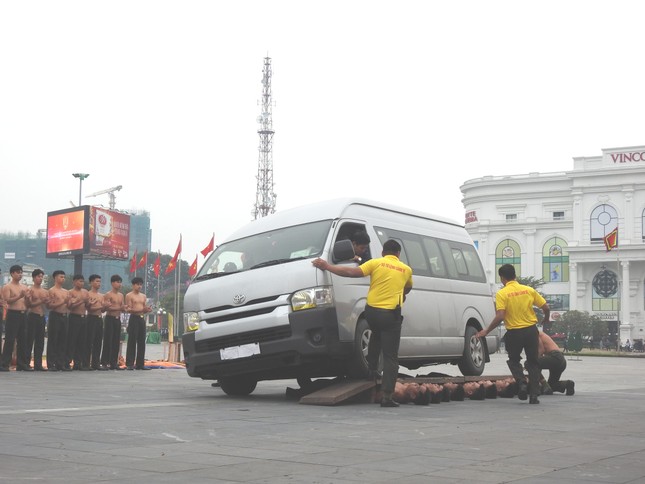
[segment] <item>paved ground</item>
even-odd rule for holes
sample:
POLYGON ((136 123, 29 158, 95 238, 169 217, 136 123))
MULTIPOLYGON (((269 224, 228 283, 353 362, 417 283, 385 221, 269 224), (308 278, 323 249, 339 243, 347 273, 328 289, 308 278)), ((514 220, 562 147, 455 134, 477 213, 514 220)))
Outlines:
MULTIPOLYGON (((543 397, 539 406, 513 399, 455 402, 426 406, 407 405, 397 409, 384 409, 372 404, 352 404, 335 407, 306 406, 285 399, 285 388, 294 381, 262 382, 249 398, 231 398, 204 381, 189 378, 183 370, 48 373, 0 373, 0 481, 84 482, 347 483, 363 482, 432 483, 480 482, 566 483, 570 482, 607 483, 645 482, 645 359, 583 357, 569 362, 568 376, 576 380, 576 395, 543 397)), ((494 355, 487 374, 507 374, 504 355, 494 355)), ((423 369, 458 374, 454 366, 423 369)), ((151 345, 148 354, 153 358, 163 347, 151 345)))

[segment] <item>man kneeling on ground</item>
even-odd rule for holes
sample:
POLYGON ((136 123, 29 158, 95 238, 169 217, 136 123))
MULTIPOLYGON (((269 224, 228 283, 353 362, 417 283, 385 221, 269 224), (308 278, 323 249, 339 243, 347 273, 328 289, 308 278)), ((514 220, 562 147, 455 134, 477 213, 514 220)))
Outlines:
POLYGON ((538 362, 541 370, 549 369, 549 374, 548 383, 544 381, 544 377, 540 374, 542 393, 547 395, 552 394, 554 390, 563 394, 566 390, 566 395, 574 395, 575 391, 574 389, 575 385, 573 380, 559 380, 562 374, 566 368, 567 364, 564 356, 555 342, 545 333, 540 330, 538 345, 538 362))

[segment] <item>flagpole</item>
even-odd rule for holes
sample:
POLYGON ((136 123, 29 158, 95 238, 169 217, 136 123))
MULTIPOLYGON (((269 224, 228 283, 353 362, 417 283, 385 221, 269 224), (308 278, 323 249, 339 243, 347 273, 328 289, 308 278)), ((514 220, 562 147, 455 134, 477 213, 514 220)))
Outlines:
MULTIPOLYGON (((617 351, 620 351, 620 311, 622 299, 621 281, 620 274, 620 247, 621 246, 617 245, 617 278, 618 294, 617 317, 617 351)), ((624 286, 624 280, 623 283, 624 286)))

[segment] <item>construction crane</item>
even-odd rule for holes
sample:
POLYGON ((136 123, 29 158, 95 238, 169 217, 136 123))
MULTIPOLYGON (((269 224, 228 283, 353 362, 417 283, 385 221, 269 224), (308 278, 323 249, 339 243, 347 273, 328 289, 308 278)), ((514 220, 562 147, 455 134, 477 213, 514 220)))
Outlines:
POLYGON ((109 197, 109 206, 111 210, 115 210, 115 197, 116 199, 114 192, 118 191, 122 189, 122 185, 119 185, 114 187, 96 192, 88 195, 86 195, 86 198, 100 195, 108 193, 109 197))

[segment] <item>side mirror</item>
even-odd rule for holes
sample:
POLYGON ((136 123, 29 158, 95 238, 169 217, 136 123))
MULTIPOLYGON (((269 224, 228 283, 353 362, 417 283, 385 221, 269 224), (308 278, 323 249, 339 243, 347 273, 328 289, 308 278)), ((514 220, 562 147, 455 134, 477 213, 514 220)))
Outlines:
POLYGON ((332 254, 334 264, 335 263, 352 260, 355 256, 354 249, 351 240, 341 240, 334 243, 332 254))

